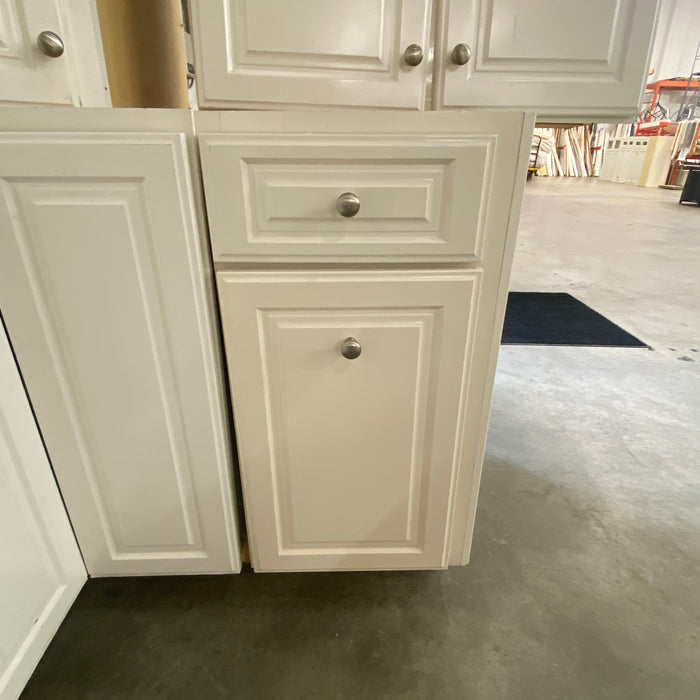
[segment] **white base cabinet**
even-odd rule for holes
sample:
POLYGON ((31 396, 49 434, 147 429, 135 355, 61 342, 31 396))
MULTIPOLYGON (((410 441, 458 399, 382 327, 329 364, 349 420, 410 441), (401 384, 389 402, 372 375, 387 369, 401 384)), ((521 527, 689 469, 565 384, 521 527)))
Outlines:
MULTIPOLYGON (((196 126, 238 445, 246 522, 253 565, 256 571, 439 568, 468 562, 495 366, 534 116, 515 112, 346 112, 196 113, 196 126)), ((223 379, 207 241, 202 238, 204 207, 191 170, 197 161, 191 114, 177 111, 20 109, 0 114, 0 300, 8 330, 89 573, 93 576, 233 572, 240 570, 223 379)))
POLYGON ((521 113, 240 113, 197 113, 196 118, 235 422, 250 552, 255 571, 440 568, 468 562, 494 372, 533 119, 521 113))
POLYGON ((88 571, 92 576, 170 573, 210 573, 238 571, 240 564, 232 497, 231 466, 209 284, 201 249, 200 206, 189 169, 194 141, 188 112, 105 110, 17 110, 0 113, 0 298, 3 314, 88 571))

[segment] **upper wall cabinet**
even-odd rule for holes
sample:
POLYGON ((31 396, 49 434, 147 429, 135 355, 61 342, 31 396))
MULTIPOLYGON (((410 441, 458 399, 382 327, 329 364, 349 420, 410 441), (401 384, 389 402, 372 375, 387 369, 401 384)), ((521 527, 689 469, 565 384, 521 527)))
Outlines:
POLYGON ((73 99, 68 72, 67 58, 64 54, 59 17, 59 9, 56 2, 40 2, 29 0, 22 2, 0 0, 0 75, 3 84, 0 102, 16 102, 72 104, 73 99))
POLYGON ((657 6, 657 0, 592 0, 582 5, 579 0, 443 0, 436 63, 435 103, 437 107, 459 107, 468 106, 498 108, 518 107, 536 112, 540 121, 609 120, 634 116, 638 113, 641 92, 644 87, 657 6))
POLYGON ((111 106, 99 28, 94 0, 0 0, 0 105, 18 103, 107 107, 111 106))
POLYGON ((286 0, 199 0, 191 4, 197 65, 198 97, 202 107, 265 107, 303 105, 338 106, 372 106, 423 109, 431 70, 429 56, 431 0, 316 0, 297 3, 286 0))
POLYGON ((271 108, 281 106, 357 106, 419 109, 472 107, 517 108, 536 112, 540 121, 614 120, 636 116, 645 80, 658 0, 591 0, 583 6, 578 0, 359 0, 350 4, 336 0, 310 0, 299 4, 282 0, 197 0, 192 7, 199 98, 202 108, 271 108))

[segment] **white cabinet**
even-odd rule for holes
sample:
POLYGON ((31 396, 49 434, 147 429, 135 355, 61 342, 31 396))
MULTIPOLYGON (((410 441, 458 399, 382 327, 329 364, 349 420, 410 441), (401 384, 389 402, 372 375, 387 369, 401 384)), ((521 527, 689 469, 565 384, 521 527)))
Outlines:
POLYGON ((491 391, 533 118, 516 112, 426 113, 349 112, 200 113, 196 115, 207 199, 252 562, 256 571, 439 568, 468 561, 491 391), (337 205, 347 193, 357 197, 353 209, 337 205))
POLYGON ((198 0, 191 3, 199 104, 203 107, 264 107, 301 105, 397 107, 423 109, 431 68, 429 58, 431 11, 431 0, 357 0, 349 4, 344 0, 309 0, 297 3, 286 0, 198 0), (404 58, 405 50, 413 44, 420 46, 424 55, 419 65, 410 65, 404 58))
POLYGON ((218 280, 253 561, 257 571, 396 568, 438 568, 446 566, 455 453, 462 431, 460 420, 460 390, 470 358, 481 272, 476 270, 440 272, 218 272, 218 280), (354 357, 346 348, 354 344, 354 338, 361 355, 354 357))
POLYGON ((51 639, 87 578, 85 569, 47 459, 4 329, 0 323, 0 636, 0 699, 11 700, 17 698, 51 639))
POLYGON ((572 121, 591 118, 610 121, 636 115, 645 83, 657 6, 657 0, 592 0, 584 5, 576 0, 444 0, 436 53, 436 107, 479 107, 506 108, 516 106, 536 112, 540 121, 572 121), (470 48, 471 57, 466 64, 456 65, 451 53, 462 42, 470 48))
POLYGON ((95 3, 88 0, 0 0, 0 105, 7 103, 56 104, 83 106, 111 106, 95 3), (42 44, 41 39, 48 31, 52 36, 46 37, 47 44, 42 44))
POLYGON ((4 317, 90 575, 226 572, 239 569, 231 486, 230 462, 209 288, 201 250, 198 204, 189 169, 193 139, 190 114, 176 111, 11 109, 0 115, 0 248, 0 300, 4 317))
POLYGON ((202 107, 357 106, 420 109, 466 107, 514 108, 535 111, 540 121, 613 120, 636 116, 646 77, 658 0, 594 0, 584 5, 574 0, 363 0, 350 4, 336 0, 292 3, 281 0, 198 0, 191 4, 199 100, 202 107), (416 66, 409 65, 404 54, 412 43, 421 47, 424 59, 416 66))

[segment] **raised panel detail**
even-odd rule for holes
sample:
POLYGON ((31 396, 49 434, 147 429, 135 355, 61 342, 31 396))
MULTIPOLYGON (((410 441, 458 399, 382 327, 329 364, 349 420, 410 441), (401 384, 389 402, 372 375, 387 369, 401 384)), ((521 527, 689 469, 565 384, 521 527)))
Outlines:
POLYGON ((349 4, 341 0, 308 0, 298 3, 281 0, 192 0, 191 5, 194 46, 198 70, 197 88, 200 105, 205 107, 274 106, 379 106, 424 109, 432 64, 431 48, 431 0, 357 0, 349 4), (404 48, 414 43, 424 47, 425 59, 417 66, 408 66, 403 59, 404 48))
POLYGON ((483 19, 480 23, 480 43, 485 49, 479 56, 479 68, 499 70, 509 69, 519 72, 552 72, 560 75, 562 71, 614 73, 625 41, 624 29, 629 26, 630 14, 633 8, 631 0, 591 0, 586 7, 586 12, 576 14, 576 31, 551 31, 546 33, 546 40, 533 41, 533 36, 541 36, 544 27, 562 28, 571 24, 572 13, 581 6, 566 0, 554 3, 549 0, 485 0, 482 7, 483 19))
POLYGON ((342 233, 344 242, 412 242, 416 233, 445 242, 440 230, 440 216, 449 211, 448 195, 452 193, 453 184, 450 167, 453 161, 412 163, 409 159, 395 162, 366 161, 360 164, 352 161, 327 163, 310 162, 286 165, 271 161, 244 162, 250 196, 246 213, 248 240, 252 242, 312 242, 342 233), (342 217, 336 210, 336 199, 343 188, 352 190, 361 200, 361 214, 350 219, 342 217))
POLYGON ((11 184, 19 222, 15 230, 29 276, 38 281, 35 289, 48 334, 53 336, 65 376, 66 397, 85 460, 85 468, 113 556, 157 551, 201 549, 201 536, 193 508, 194 498, 185 460, 188 450, 171 362, 172 353, 163 325, 147 221, 144 214, 142 182, 54 183, 32 181, 11 184), (84 294, 89 293, 91 304, 84 304, 84 294), (106 381, 115 375, 120 381, 106 381), (80 258, 79 266, 70 263, 80 258))
POLYGON ((27 35, 26 21, 23 4, 17 0, 0 0, 0 61, 13 59, 28 58, 23 50, 23 36, 27 35))
POLYGON ((571 121, 578 120, 609 121, 637 115, 644 87, 658 0, 593 0, 586 4, 585 12, 576 0, 444 0, 443 10, 444 22, 438 43, 438 52, 443 58, 436 63, 436 106, 513 108, 534 110, 541 121, 571 121), (471 61, 464 65, 454 65, 449 58, 452 48, 459 43, 467 43, 472 49, 471 61))
POLYGON ((496 135, 413 137, 345 137, 337 139, 308 136, 287 136, 282 144, 278 136, 242 138, 238 136, 201 134, 203 168, 214 257, 217 261, 240 260, 334 260, 340 257, 361 260, 478 260, 481 254, 486 203, 490 195, 493 161, 497 139, 496 135), (342 217, 335 208, 338 196, 349 191, 360 197, 360 211, 351 218, 342 217))
POLYGON ((449 515, 461 432, 460 409, 467 380, 481 272, 476 270, 435 272, 218 272, 217 276, 253 565, 258 570, 441 568, 446 565, 449 515), (341 345, 346 337, 355 337, 363 347, 360 356, 351 361, 341 354, 341 345))
POLYGON ((213 340, 184 134, 5 133, 0 137, 0 300, 7 325, 90 575, 231 572, 238 564, 228 454, 213 340))
POLYGON ((261 311, 259 319, 262 332, 267 411, 275 428, 272 439, 273 486, 277 495, 276 527, 280 535, 280 551, 349 548, 372 552, 391 546, 407 551, 418 551, 425 538, 419 512, 426 507, 427 488, 421 488, 426 469, 425 443, 431 444, 433 425, 426 425, 426 414, 434 414, 435 391, 430 392, 430 370, 437 310, 368 311, 349 309, 331 313, 320 311, 261 311), (355 363, 347 360, 338 351, 339 342, 350 334, 362 339, 363 353, 355 363), (309 427, 321 425, 324 439, 313 439, 309 427), (389 426, 377 416, 391 416, 389 426))
POLYGON ((298 75, 308 72, 313 76, 342 74, 343 78, 352 78, 367 72, 378 72, 395 79, 398 70, 401 0, 357 0, 349 13, 345 0, 325 0, 317 2, 296 3, 268 2, 257 0, 229 0, 227 4, 226 43, 230 72, 258 74, 293 72, 298 75), (274 23, 269 20, 274 11, 274 23))

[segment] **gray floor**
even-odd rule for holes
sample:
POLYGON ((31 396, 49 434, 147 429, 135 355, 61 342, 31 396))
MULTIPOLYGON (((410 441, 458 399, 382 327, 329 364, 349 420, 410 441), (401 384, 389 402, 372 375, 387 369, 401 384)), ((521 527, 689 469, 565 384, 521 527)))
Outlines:
POLYGON ((480 700, 570 698, 700 698, 700 295, 700 210, 678 206, 678 193, 594 181, 539 179, 528 184, 512 284, 513 290, 569 291, 654 348, 503 347, 500 358, 471 566, 445 572, 277 575, 93 581, 86 587, 40 664, 23 698, 466 698, 480 700))

